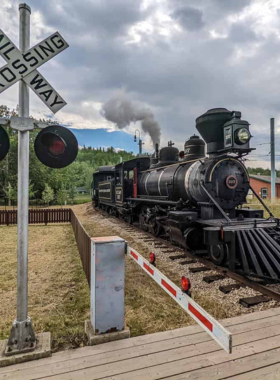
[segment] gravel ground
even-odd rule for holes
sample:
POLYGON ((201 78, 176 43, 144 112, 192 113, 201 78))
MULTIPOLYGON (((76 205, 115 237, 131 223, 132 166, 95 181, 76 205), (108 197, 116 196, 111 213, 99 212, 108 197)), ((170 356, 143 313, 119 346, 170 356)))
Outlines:
MULTIPOLYGON (((244 307, 239 304, 239 299, 253 296, 261 294, 250 288, 246 287, 235 290, 228 294, 225 294, 219 291, 219 286, 232 284, 236 283, 233 279, 227 278, 208 284, 203 281, 203 277, 216 274, 219 274, 213 270, 205 272, 191 273, 188 268, 202 266, 204 264, 196 263, 183 265, 179 263, 187 259, 172 260, 168 257, 184 253, 180 250, 178 250, 174 247, 174 252, 165 253, 164 250, 171 250, 171 247, 163 245, 159 247, 155 247, 159 242, 153 241, 146 242, 142 239, 153 239, 152 235, 148 233, 140 231, 136 228, 124 222, 99 211, 93 210, 88 206, 87 216, 88 220, 98 224, 99 233, 104 231, 104 235, 115 234, 127 240, 131 247, 148 259, 151 251, 156 254, 157 262, 157 268, 163 272, 167 277, 179 286, 182 274, 190 279, 192 287, 192 297, 199 303, 199 299, 208 299, 209 303, 213 302, 216 308, 218 303, 224 316, 229 317, 250 313, 276 307, 280 307, 280 303, 273 300, 248 308, 244 307)), ((280 285, 271 285, 271 288, 280 290, 280 285)), ((208 305, 207 309, 211 314, 211 306, 208 305)))

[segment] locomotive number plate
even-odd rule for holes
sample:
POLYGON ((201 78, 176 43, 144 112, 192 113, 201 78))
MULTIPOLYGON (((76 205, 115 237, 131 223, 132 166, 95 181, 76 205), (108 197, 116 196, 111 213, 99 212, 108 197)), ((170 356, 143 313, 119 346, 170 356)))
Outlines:
POLYGON ((237 187, 238 183, 237 177, 233 175, 229 175, 226 179, 226 186, 230 189, 235 189, 237 187))

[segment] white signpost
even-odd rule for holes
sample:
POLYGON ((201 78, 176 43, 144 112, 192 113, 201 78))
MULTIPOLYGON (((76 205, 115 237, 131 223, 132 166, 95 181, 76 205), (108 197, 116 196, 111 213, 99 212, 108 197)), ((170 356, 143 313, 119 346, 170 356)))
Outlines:
POLYGON ((19 117, 0 121, 2 125, 9 123, 12 128, 18 130, 18 235, 17 278, 17 316, 14 322, 5 352, 7 356, 33 351, 36 346, 36 340, 31 321, 28 315, 28 223, 29 201, 29 131, 36 127, 43 128, 48 125, 29 118, 29 86, 54 114, 66 105, 65 101, 36 69, 64 50, 69 46, 58 32, 53 34, 32 48, 30 48, 30 20, 31 8, 26 4, 20 4, 19 49, 15 46, 7 36, 0 29, 0 54, 8 63, 0 69, 0 93, 19 81, 19 117))

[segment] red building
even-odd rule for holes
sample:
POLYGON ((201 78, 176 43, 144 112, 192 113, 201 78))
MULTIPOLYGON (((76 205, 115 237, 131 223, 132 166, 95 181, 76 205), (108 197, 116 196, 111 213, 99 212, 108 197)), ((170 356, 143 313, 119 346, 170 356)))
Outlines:
MULTIPOLYGON (((270 176, 258 175, 250 175, 250 184, 251 186, 260 197, 264 199, 269 198, 271 198, 271 178, 270 176)), ((276 178, 276 198, 280 198, 280 178, 276 178)))

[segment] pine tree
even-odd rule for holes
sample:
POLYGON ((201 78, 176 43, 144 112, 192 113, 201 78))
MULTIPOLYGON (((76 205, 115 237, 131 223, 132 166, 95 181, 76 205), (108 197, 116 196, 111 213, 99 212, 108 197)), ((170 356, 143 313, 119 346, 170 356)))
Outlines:
POLYGON ((45 188, 42 194, 42 199, 45 204, 49 207, 49 203, 54 200, 54 192, 52 188, 47 184, 46 184, 45 188))

